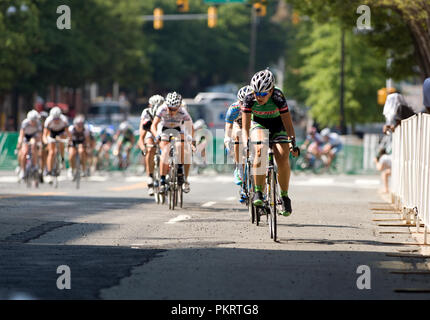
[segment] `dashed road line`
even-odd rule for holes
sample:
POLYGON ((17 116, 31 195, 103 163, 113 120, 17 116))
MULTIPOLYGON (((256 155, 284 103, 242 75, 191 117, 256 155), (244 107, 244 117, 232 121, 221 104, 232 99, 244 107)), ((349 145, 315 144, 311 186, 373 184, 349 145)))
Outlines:
POLYGON ((147 188, 147 183, 145 182, 141 182, 136 184, 124 186, 119 187, 109 188, 106 190, 111 191, 126 191, 143 189, 147 188))
POLYGON ((187 215, 180 215, 176 217, 171 219, 167 222, 165 223, 168 224, 173 224, 178 222, 187 220, 191 219, 191 216, 187 215))
POLYGON ((214 205, 215 204, 217 203, 213 201, 208 201, 210 202, 207 202, 201 205, 201 207, 210 207, 214 205))

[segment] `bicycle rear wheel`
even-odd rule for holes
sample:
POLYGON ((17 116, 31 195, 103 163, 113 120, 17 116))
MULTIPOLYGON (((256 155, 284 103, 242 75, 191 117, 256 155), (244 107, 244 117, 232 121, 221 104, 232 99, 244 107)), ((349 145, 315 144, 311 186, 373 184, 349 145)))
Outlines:
POLYGON ((270 188, 270 192, 268 193, 269 199, 268 197, 269 203, 270 219, 269 221, 271 230, 270 231, 271 237, 275 241, 277 241, 277 187, 277 182, 276 175, 273 169, 270 171, 271 183, 270 188))
POLYGON ((182 208, 183 208, 183 187, 184 186, 180 185, 178 187, 179 207, 182 208))

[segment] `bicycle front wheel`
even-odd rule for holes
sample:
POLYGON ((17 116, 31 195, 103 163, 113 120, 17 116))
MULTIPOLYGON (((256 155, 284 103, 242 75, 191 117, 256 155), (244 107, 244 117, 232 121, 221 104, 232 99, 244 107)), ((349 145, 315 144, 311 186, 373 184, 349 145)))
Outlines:
POLYGON ((270 211, 270 217, 271 223, 270 221, 271 231, 271 236, 275 242, 276 241, 277 241, 277 192, 277 182, 276 175, 274 171, 275 170, 271 170, 271 183, 269 196, 270 196, 269 200, 270 206, 269 205, 270 211))

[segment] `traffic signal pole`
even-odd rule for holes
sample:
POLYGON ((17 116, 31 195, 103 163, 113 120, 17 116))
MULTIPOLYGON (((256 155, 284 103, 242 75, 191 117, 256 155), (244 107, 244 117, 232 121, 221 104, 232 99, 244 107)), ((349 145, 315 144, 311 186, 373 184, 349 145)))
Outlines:
MULTIPOLYGON (((208 14, 172 14, 170 15, 164 15, 163 14, 162 19, 166 21, 171 21, 190 20, 203 20, 208 19, 208 14)), ((152 21, 154 20, 154 16, 152 15, 146 15, 142 16, 142 21, 152 21)))

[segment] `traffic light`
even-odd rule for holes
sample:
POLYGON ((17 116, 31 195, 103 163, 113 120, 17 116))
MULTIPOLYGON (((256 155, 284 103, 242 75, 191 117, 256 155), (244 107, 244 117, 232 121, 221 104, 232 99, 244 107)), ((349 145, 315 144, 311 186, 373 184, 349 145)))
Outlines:
POLYGON ((210 28, 214 28, 216 26, 217 22, 217 10, 215 6, 210 6, 208 9, 208 27, 210 28))
POLYGON ((386 99, 389 94, 397 92, 395 88, 381 88, 377 93, 377 101, 379 105, 385 105, 386 99))
POLYGON ((298 13, 296 12, 298 11, 294 11, 292 15, 292 21, 293 25, 297 25, 300 21, 300 17, 298 13))
POLYGON ((155 8, 153 13, 154 17, 153 25, 154 29, 158 30, 163 28, 163 19, 162 21, 163 15, 163 10, 160 8, 155 8))
POLYGON ((188 12, 189 10, 189 1, 187 0, 178 0, 176 1, 177 9, 180 12, 188 12))
POLYGON ((256 12, 257 16, 266 16, 267 12, 267 0, 261 0, 253 4, 253 7, 256 12))

